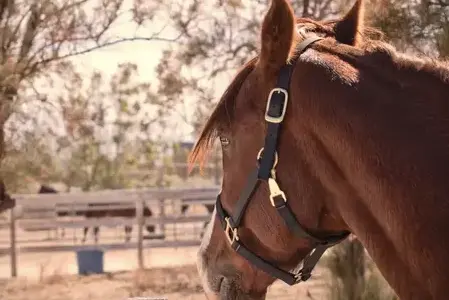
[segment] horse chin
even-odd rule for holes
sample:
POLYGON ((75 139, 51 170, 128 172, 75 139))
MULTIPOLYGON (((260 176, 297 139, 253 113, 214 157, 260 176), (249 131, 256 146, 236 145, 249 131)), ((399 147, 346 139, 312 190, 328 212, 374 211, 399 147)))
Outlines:
POLYGON ((207 300, 220 300, 220 296, 216 295, 218 294, 212 293, 205 293, 207 300))
POLYGON ((219 289, 219 292, 214 292, 209 289, 205 294, 208 300, 230 300, 228 299, 237 300, 266 300, 266 293, 262 294, 254 294, 245 292, 241 289, 237 283, 231 280, 223 279, 221 282, 219 289))
POLYGON ((262 294, 260 293, 245 292, 241 287, 239 283, 231 279, 232 280, 225 278, 221 280, 219 296, 218 298, 210 298, 213 299, 218 299, 222 300, 226 299, 241 300, 266 300, 266 292, 262 294))
POLYGON ((205 295, 208 300, 230 300, 228 299, 237 300, 266 300, 266 291, 263 293, 256 293, 244 291, 239 277, 226 277, 218 274, 214 275, 210 274, 209 275, 207 271, 201 274, 202 283, 205 295))
POLYGON ((236 273, 236 270, 227 268, 225 269, 219 267, 213 263, 214 259, 211 259, 211 252, 218 250, 212 245, 212 234, 216 217, 216 209, 214 209, 212 213, 211 220, 205 228, 200 247, 197 253, 197 268, 201 281, 204 292, 208 300, 265 300, 265 293, 259 293, 257 294, 245 292, 240 281, 242 276, 232 275, 236 273))

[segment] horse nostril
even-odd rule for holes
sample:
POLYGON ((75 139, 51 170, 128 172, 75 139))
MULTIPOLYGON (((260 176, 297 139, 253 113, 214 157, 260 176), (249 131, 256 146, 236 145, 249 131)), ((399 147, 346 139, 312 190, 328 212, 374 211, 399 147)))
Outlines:
POLYGON ((220 293, 222 289, 225 278, 222 276, 221 278, 220 276, 218 287, 218 292, 220 293))

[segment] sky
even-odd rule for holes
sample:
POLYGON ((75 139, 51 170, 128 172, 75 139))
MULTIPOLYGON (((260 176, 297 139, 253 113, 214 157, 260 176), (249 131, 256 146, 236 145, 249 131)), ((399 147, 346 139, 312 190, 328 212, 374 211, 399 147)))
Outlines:
MULTIPOLYGON (((101 49, 76 57, 72 60, 78 63, 80 68, 84 68, 88 72, 92 70, 100 70, 107 74, 111 74, 115 71, 118 64, 124 62, 133 62, 139 64, 142 79, 150 79, 154 78, 154 69, 160 58, 162 50, 168 45, 164 42, 152 41, 135 41, 118 44, 101 49)), ((157 31, 165 25, 167 21, 163 16, 148 24, 136 30, 136 25, 130 20, 131 15, 128 13, 122 15, 114 24, 109 32, 108 36, 125 37, 139 36, 146 37, 150 36, 153 32, 157 31)), ((162 37, 171 37, 177 33, 167 27, 161 34, 162 37)), ((134 0, 125 0, 123 6, 123 11, 129 11, 132 7, 134 0)), ((155 0, 144 0, 149 3, 155 0)), ((97 0, 89 0, 93 3, 97 0)))

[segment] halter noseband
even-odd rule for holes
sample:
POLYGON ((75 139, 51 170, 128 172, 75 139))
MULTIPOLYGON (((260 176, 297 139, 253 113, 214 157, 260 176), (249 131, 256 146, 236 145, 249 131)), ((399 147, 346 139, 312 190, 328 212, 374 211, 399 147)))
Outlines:
MULTIPOLYGON (((294 68, 294 64, 286 64, 282 68, 278 77, 277 85, 269 94, 265 115, 265 119, 267 123, 267 132, 264 145, 257 157, 258 165, 249 175, 247 183, 238 200, 233 213, 229 215, 224 209, 221 203, 219 194, 216 201, 216 211, 231 247, 250 262, 272 276, 292 285, 310 279, 312 270, 326 250, 347 238, 349 232, 342 232, 323 239, 315 236, 308 232, 297 220, 287 202, 286 195, 280 188, 276 180, 276 167, 278 158, 276 149, 280 126, 285 116, 288 100, 288 92, 292 73, 294 68), (271 205, 275 207, 287 226, 296 236, 310 240, 316 247, 304 258, 302 268, 296 274, 285 271, 273 265, 249 250, 241 243, 238 233, 238 229, 247 206, 251 198, 261 181, 268 181, 271 205)), ((303 40, 298 47, 299 57, 311 44, 323 38, 315 36, 303 40)))

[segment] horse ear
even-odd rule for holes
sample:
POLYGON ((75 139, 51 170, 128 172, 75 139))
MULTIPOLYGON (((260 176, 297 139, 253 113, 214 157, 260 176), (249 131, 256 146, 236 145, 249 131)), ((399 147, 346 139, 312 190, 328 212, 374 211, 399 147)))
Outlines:
POLYGON ((335 28, 334 26, 335 37, 338 42, 349 45, 356 46, 360 40, 360 34, 363 30, 364 13, 364 9, 363 0, 357 0, 351 9, 343 18, 343 19, 336 23, 335 28))
POLYGON ((294 36, 295 20, 294 14, 291 5, 285 0, 272 0, 271 5, 263 21, 261 33, 261 51, 259 61, 260 66, 264 69, 265 72, 277 72, 286 62, 292 49, 294 36))

